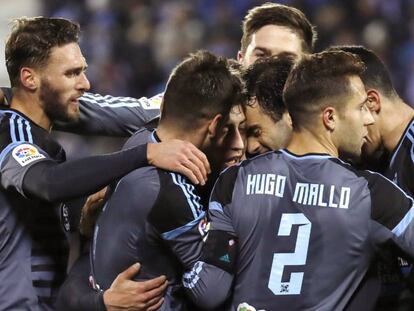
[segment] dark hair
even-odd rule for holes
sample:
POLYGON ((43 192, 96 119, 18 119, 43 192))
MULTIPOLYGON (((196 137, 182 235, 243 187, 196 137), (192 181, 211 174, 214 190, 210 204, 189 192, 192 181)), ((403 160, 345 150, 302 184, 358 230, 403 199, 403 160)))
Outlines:
POLYGON ((349 77, 355 75, 360 76, 364 69, 364 64, 358 57, 353 54, 341 51, 326 51, 320 53, 308 55, 304 55, 300 61, 296 64, 289 75, 284 88, 283 95, 284 101, 291 116, 294 129, 298 129, 306 126, 309 122, 312 116, 320 112, 324 105, 330 105, 341 109, 344 103, 344 99, 350 92, 350 84, 349 77))
POLYGON ((313 51, 315 40, 316 42, 316 32, 313 26, 302 12, 296 8, 280 4, 272 3, 268 2, 249 10, 242 23, 242 27, 243 35, 241 41, 241 52, 244 54, 251 40, 251 36, 261 28, 267 25, 275 25, 287 27, 297 33, 302 40, 302 48, 304 51, 309 53, 313 51))
POLYGON ((171 118, 178 121, 184 121, 180 123, 184 127, 187 123, 190 128, 196 126, 198 121, 211 118, 218 114, 222 114, 227 116, 232 106, 238 103, 243 89, 240 79, 231 72, 227 59, 222 57, 218 57, 211 53, 206 51, 199 51, 192 54, 174 68, 169 78, 164 96, 164 101, 162 115, 162 119, 171 118))
POLYGON ((283 100, 283 89, 287 78, 296 58, 289 53, 283 53, 275 57, 266 58, 260 59, 250 66, 246 71, 244 78, 248 95, 250 99, 255 99, 264 113, 271 117, 273 121, 278 122, 287 110, 283 100))
POLYGON ((20 85, 20 69, 25 66, 32 67, 40 67, 46 64, 52 48, 75 42, 77 43, 79 39, 80 29, 79 25, 72 22, 66 19, 56 18, 35 17, 33 18, 21 18, 14 20, 12 31, 6 43, 5 53, 6 65, 12 87, 20 85))
POLYGON ((388 70, 383 62, 373 51, 366 48, 362 46, 334 46, 328 50, 340 50, 354 54, 358 56, 364 63, 367 69, 361 74, 361 78, 364 84, 369 88, 373 88, 381 91, 384 95, 388 97, 398 95, 392 83, 388 70))

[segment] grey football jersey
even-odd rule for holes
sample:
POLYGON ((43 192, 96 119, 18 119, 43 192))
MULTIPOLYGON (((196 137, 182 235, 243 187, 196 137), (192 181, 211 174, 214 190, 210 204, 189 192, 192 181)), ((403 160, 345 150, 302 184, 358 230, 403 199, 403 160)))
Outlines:
POLYGON ((65 161, 65 152, 61 146, 51 138, 49 132, 38 126, 22 113, 12 110, 0 110, 0 143, 1 147, 0 160, 0 260, 0 310, 54 310, 54 304, 58 290, 65 276, 68 248, 64 228, 68 231, 67 211, 63 209, 60 203, 52 203, 28 196, 23 190, 22 183, 29 168, 40 161, 54 161, 59 163, 65 161))
MULTIPOLYGON (((238 242, 238 257, 234 275, 224 271, 214 264, 199 261, 187 275, 188 282, 186 287, 197 302, 223 298, 223 291, 227 292, 234 280, 230 310, 237 310, 285 310, 344 310, 351 300, 377 253, 381 248, 387 248, 400 254, 404 254, 411 260, 414 256, 414 232, 412 199, 382 175, 366 171, 358 171, 338 159, 328 155, 310 154, 301 157, 282 150, 255 157, 223 172, 214 188, 209 206, 210 229, 206 247, 209 243, 210 235, 214 232, 233 236, 238 242)), ((231 260, 224 250, 217 258, 223 262, 231 260)), ((375 298, 366 296, 367 300, 375 298)))
MULTIPOLYGON (((198 224, 206 215, 200 203, 200 199, 194 186, 181 175, 152 167, 146 167, 138 169, 123 177, 117 184, 97 222, 92 246, 91 257, 93 275, 95 283, 102 289, 107 289, 118 274, 135 262, 140 262, 143 267, 135 279, 143 280, 163 275, 167 276, 169 283, 161 310, 196 310, 185 301, 181 280, 183 269, 189 269, 199 258, 202 244, 201 240, 203 231, 199 231, 198 224)), ((156 133, 143 129, 134 134, 127 142, 124 149, 147 142, 157 142, 156 133)))

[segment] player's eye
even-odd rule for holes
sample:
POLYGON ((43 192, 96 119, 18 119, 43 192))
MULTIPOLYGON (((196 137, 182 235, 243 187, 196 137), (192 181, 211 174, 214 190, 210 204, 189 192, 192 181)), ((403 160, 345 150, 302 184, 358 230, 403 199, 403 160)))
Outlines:
POLYGON ((261 129, 256 127, 257 128, 251 128, 247 129, 247 137, 260 137, 261 133, 261 129))

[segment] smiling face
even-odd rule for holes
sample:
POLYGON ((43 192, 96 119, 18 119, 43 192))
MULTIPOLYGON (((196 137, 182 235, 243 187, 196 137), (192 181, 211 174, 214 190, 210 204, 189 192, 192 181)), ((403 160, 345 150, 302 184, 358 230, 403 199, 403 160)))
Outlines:
POLYGON ((290 139, 292 134, 292 125, 287 111, 280 120, 276 121, 269 115, 265 113, 257 103, 254 103, 246 107, 247 127, 247 156, 250 157, 270 151, 277 150, 286 146, 290 139))
POLYGON ((346 99, 346 103, 343 108, 338 110, 338 119, 334 130, 335 143, 341 156, 346 157, 355 158, 360 157, 363 144, 366 142, 368 133, 368 127, 374 123, 374 120, 367 106, 367 96, 364 85, 358 76, 353 76, 349 78, 350 88, 351 89, 350 96, 346 99))
POLYGON ((239 51, 238 57, 238 61, 246 68, 252 64, 258 59, 273 56, 285 52, 300 56, 303 52, 302 41, 296 32, 286 27, 275 25, 267 25, 254 32, 244 54, 239 51))
POLYGON ((212 163, 220 170, 233 165, 241 161, 244 156, 244 154, 246 143, 246 118, 242 106, 236 105, 231 110, 228 118, 224 124, 218 129, 215 141, 215 149, 211 156, 213 156, 212 163))
POLYGON ((85 72, 87 66, 84 58, 77 43, 70 43, 62 46, 52 48, 48 61, 46 66, 39 71, 40 75, 40 81, 39 96, 45 112, 51 122, 58 121, 76 121, 79 117, 79 105, 78 98, 91 87, 86 77, 85 72))

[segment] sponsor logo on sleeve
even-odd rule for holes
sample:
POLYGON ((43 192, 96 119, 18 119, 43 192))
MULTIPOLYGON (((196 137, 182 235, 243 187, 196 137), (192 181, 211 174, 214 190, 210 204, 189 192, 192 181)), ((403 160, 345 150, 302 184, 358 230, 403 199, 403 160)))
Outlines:
POLYGON ((13 158, 22 166, 25 166, 35 161, 46 157, 43 154, 39 153, 38 149, 32 145, 28 144, 21 144, 13 149, 12 154, 13 158))

